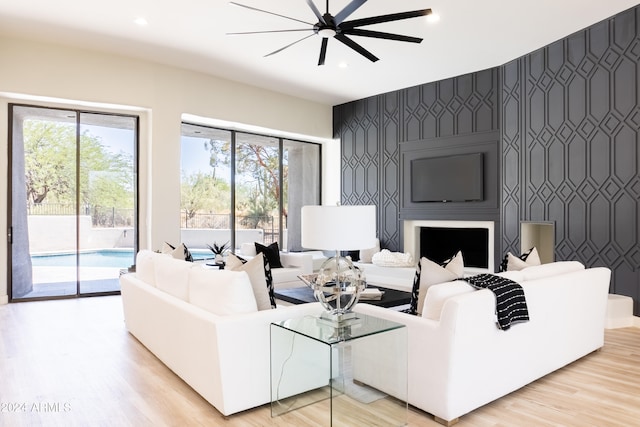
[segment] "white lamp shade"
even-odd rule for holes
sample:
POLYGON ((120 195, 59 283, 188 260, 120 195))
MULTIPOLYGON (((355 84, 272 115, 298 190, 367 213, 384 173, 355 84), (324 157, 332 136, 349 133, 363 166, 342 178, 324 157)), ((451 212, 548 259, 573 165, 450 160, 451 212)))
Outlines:
POLYGON ((364 206, 303 206, 301 212, 301 245, 307 249, 330 250, 353 250, 373 248, 376 244, 376 207, 372 205, 364 206))

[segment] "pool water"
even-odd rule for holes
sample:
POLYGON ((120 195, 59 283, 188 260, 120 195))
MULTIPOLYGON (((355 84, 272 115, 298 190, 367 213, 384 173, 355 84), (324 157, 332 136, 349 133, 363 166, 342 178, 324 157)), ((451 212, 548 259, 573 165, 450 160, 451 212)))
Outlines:
MULTIPOLYGON (((124 268, 131 266, 134 262, 134 258, 133 251, 120 250, 116 251, 112 250, 98 250, 100 251, 84 252, 79 254, 80 266, 87 267, 101 267, 124 268)), ((31 256, 33 267, 76 267, 76 254, 72 253, 63 253, 65 254, 33 255, 31 256)))
MULTIPOLYGON (((89 252, 83 252, 79 254, 80 262, 81 267, 127 268, 134 264, 134 255, 132 250, 112 250, 105 249, 89 252)), ((32 266, 37 267, 76 267, 76 253, 63 253, 61 254, 32 255, 32 266)), ((194 259, 199 259, 212 258, 213 254, 209 251, 200 251, 196 250, 191 252, 194 259)))

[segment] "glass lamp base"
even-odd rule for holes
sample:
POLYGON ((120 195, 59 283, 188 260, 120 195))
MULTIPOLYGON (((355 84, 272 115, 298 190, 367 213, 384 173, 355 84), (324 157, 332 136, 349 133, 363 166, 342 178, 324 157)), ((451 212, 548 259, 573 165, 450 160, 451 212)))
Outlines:
POLYGON ((366 283, 361 270, 354 266, 352 262, 348 259, 340 256, 336 256, 328 259, 323 263, 313 284, 314 296, 323 306, 328 311, 327 316, 335 320, 345 319, 359 299, 359 295, 366 287, 366 283))

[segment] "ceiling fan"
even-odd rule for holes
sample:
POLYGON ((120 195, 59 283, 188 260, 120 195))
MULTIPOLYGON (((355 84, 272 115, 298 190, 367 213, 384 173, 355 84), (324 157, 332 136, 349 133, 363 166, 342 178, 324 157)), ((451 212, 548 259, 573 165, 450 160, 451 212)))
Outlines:
POLYGON ((301 32, 312 31, 312 33, 283 47, 265 55, 265 57, 276 54, 314 35, 320 35, 322 39, 318 65, 324 65, 327 51, 328 39, 332 37, 349 47, 373 62, 378 61, 377 57, 348 36, 358 36, 392 40, 416 43, 420 43, 424 39, 397 34, 361 29, 359 27, 429 15, 432 13, 431 9, 426 9, 383 15, 360 19, 344 21, 368 0, 353 0, 334 16, 329 11, 329 0, 326 0, 326 12, 322 15, 312 0, 305 0, 308 5, 318 20, 315 24, 291 17, 230 1, 230 4, 296 21, 311 26, 311 28, 227 33, 229 35, 257 34, 291 32, 301 32))

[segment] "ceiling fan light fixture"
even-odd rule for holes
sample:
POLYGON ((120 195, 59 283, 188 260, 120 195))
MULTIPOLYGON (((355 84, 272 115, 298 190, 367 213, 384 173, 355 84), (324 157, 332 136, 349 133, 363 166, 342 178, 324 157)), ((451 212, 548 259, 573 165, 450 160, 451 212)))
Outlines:
POLYGON ((332 28, 322 28, 317 31, 318 34, 324 38, 331 38, 335 36, 336 34, 336 30, 332 28))
POLYGON ((440 21, 440 15, 439 15, 435 13, 431 13, 426 16, 426 20, 427 22, 432 24, 437 22, 440 21))

